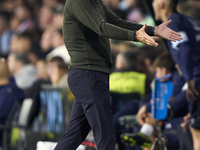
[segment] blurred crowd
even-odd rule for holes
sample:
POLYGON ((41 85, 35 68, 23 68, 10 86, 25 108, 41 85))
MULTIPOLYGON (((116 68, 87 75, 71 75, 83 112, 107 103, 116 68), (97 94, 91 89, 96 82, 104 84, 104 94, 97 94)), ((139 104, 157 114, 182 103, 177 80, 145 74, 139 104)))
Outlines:
MULTIPOLYGON (((46 79, 49 77, 48 72, 44 68, 46 65, 46 61, 56 56, 61 57, 66 65, 68 65, 70 61, 66 48, 65 48, 62 36, 63 10, 65 0, 26 0, 0 0, 0 57, 8 58, 9 68, 12 76, 16 78, 20 78, 18 72, 23 68, 30 80, 27 83, 25 78, 21 81, 16 80, 17 85, 22 89, 30 87, 35 80, 42 78, 46 79), (16 56, 23 55, 20 59, 27 59, 20 62, 20 68, 18 61, 22 61, 16 56), (21 82, 28 85, 21 85, 21 82)), ((117 14, 119 16, 124 19, 138 23, 147 23, 147 25, 155 25, 153 14, 151 1, 139 0, 103 0, 104 4, 117 14)), ((111 40, 111 47, 113 58, 113 63, 115 63, 116 56, 120 51, 133 50, 138 47, 144 46, 142 44, 138 43, 111 40)), ((199 3, 196 1, 186 1, 182 0, 179 7, 179 11, 195 17, 198 19, 199 3), (185 11, 185 7, 187 7, 187 11, 185 11)), ((164 42, 160 39, 156 39, 158 40, 162 49, 166 49, 164 42)))
MULTIPOLYGON (((2 92, 14 97, 17 92, 17 99, 7 98, 5 99, 12 99, 11 103, 4 104, 0 102, 0 104, 4 105, 0 110, 0 122, 4 124, 9 113, 9 109, 12 105, 14 100, 22 101, 26 97, 36 98, 41 85, 42 84, 47 83, 56 86, 68 86, 67 80, 68 66, 71 61, 64 43, 62 35, 63 12, 65 0, 0 0, 0 89, 6 85, 6 90, 2 92), (11 88, 13 92, 9 92, 11 88)), ((154 76, 155 69, 153 66, 153 62, 159 54, 168 51, 165 43, 166 42, 159 38, 154 39, 160 44, 157 48, 146 46, 140 43, 112 40, 110 39, 113 62, 113 72, 132 71, 140 73, 145 75, 145 79, 138 83, 144 82, 145 89, 142 91, 138 89, 139 96, 133 97, 140 99, 146 95, 150 94, 150 83, 154 76)), ((123 19, 138 23, 154 26, 159 22, 154 22, 154 14, 152 8, 152 0, 102 0, 105 5, 123 19)), ((200 2, 197 0, 180 0, 178 7, 178 11, 186 15, 191 16, 196 19, 199 24, 200 20, 199 14, 200 10, 200 2)), ((126 80, 116 85, 117 86, 127 81, 126 80)), ((111 82, 115 81, 115 77, 111 82)))

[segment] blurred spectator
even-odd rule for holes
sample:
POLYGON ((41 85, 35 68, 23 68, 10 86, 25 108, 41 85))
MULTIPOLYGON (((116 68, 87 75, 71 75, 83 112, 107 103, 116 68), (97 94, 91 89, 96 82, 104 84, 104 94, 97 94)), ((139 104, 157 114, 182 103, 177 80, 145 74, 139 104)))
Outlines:
POLYGON ((47 60, 49 60, 54 57, 57 56, 61 57, 64 60, 66 64, 69 64, 70 60, 70 55, 69 57, 68 52, 64 44, 62 33, 62 32, 61 28, 60 30, 55 30, 52 34, 52 47, 54 48, 47 56, 47 60))
MULTIPOLYGON (((200 99, 199 95, 200 91, 200 50, 199 52, 200 42, 199 38, 200 32, 200 27, 196 21, 190 17, 177 13, 177 6, 178 0, 160 1, 162 0, 154 0, 153 5, 154 10, 155 14, 157 20, 161 20, 163 22, 167 20, 173 20, 169 27, 174 30, 181 34, 183 38, 180 42, 171 42, 167 41, 167 44, 172 55, 175 61, 180 68, 182 73, 183 77, 188 85, 186 92, 184 96, 189 102, 188 107, 188 111, 191 115, 189 123, 193 141, 194 150, 199 150, 200 148, 199 138, 200 136, 200 99)), ((186 139, 182 139, 183 141, 186 139)))
POLYGON ((200 9, 200 1, 194 0, 195 1, 189 0, 187 1, 180 1, 177 7, 178 12, 187 16, 189 16, 196 20, 198 23, 199 25, 200 23, 200 15, 199 17, 200 9))
POLYGON ((137 60, 138 62, 138 69, 139 71, 144 73, 149 79, 153 79, 154 77, 154 70, 152 64, 154 60, 157 56, 163 52, 163 48, 158 47, 144 46, 139 49, 137 60))
POLYGON ((5 13, 0 13, 0 55, 5 56, 7 56, 9 52, 10 48, 9 46, 11 37, 13 33, 11 33, 13 32, 9 30, 9 21, 10 15, 8 13, 4 12, 5 13))
MULTIPOLYGON (((25 90, 26 97, 28 98, 32 98, 34 102, 33 105, 32 119, 31 118, 32 122, 37 115, 38 117, 38 115, 40 108, 40 92, 42 88, 42 85, 45 84, 51 84, 50 80, 49 79, 49 75, 48 77, 46 63, 44 60, 39 60, 39 62, 38 60, 36 64, 37 70, 37 79, 33 84, 33 85, 25 90)), ((30 123, 32 123, 31 121, 30 123)))
POLYGON ((36 64, 37 72, 37 79, 43 79, 47 80, 49 77, 47 73, 46 64, 47 63, 43 60, 38 60, 36 64))
POLYGON ((1 11, 8 11, 6 12, 12 13, 14 9, 15 5, 14 4, 11 0, 6 0, 0 3, 1 11))
POLYGON ((20 20, 15 16, 13 15, 10 20, 10 30, 12 31, 16 31, 20 24, 20 20))
MULTIPOLYGON (((142 72, 141 73, 138 69, 137 56, 138 58, 138 52, 130 51, 124 51, 126 52, 122 52, 117 55, 116 64, 115 63, 116 70, 110 74, 110 88, 111 96, 114 95, 118 94, 121 95, 125 94, 124 95, 123 99, 127 99, 125 100, 120 102, 120 106, 117 106, 117 109, 122 105, 127 102, 127 100, 134 99, 132 98, 140 99, 144 97, 146 95, 150 94, 151 90, 150 89, 150 84, 151 80, 142 72), (128 99, 125 98, 127 95, 128 99)), ((115 101, 114 97, 112 101, 113 105, 119 105, 115 103, 116 99, 115 101)), ((113 111, 113 112, 114 113, 116 110, 113 111)))
POLYGON ((34 65, 36 65, 37 61, 42 58, 44 58, 43 53, 41 50, 41 49, 38 42, 40 38, 39 39, 40 34, 36 28, 35 30, 31 30, 24 32, 20 34, 14 34, 11 38, 10 47, 10 51, 13 52, 17 52, 25 54, 27 54, 30 62, 31 63, 34 65))
POLYGON ((154 26, 155 24, 155 23, 153 19, 150 15, 146 13, 146 11, 142 9, 142 10, 138 8, 135 8, 137 9, 133 9, 129 14, 128 13, 127 20, 131 20, 130 21, 139 23, 143 24, 147 23, 146 24, 154 26))
POLYGON ((52 51, 52 38, 53 30, 52 29, 48 29, 46 30, 42 33, 42 34, 40 42, 41 49, 44 54, 45 58, 47 54, 52 51))
MULTIPOLYGON (((179 148, 177 135, 171 132, 171 134, 169 131, 177 130, 177 128, 182 121, 182 116, 183 116, 187 113, 187 107, 188 103, 184 95, 185 92, 180 92, 176 94, 178 95, 172 95, 175 96, 173 100, 169 100, 168 105, 172 107, 167 107, 168 109, 168 114, 163 122, 163 132, 164 132, 167 139, 166 141, 167 149, 174 150, 180 149, 179 148), (177 110, 176 115, 174 115, 175 113, 171 113, 170 108, 173 110, 177 110), (177 101, 179 105, 175 104, 171 101, 177 101), (167 124, 169 124, 169 122, 171 126, 168 127, 167 124), (169 118, 167 117, 172 117, 172 114, 174 118, 169 118), (173 107, 177 107, 178 105, 179 109, 173 107), (165 130, 169 132, 169 133, 165 132, 165 130)), ((155 140, 155 132, 153 135, 154 127, 156 127, 156 121, 153 117, 152 119, 150 112, 151 112, 151 103, 149 98, 149 103, 148 103, 140 108, 137 115, 137 118, 140 125, 143 125, 139 132, 137 134, 133 133, 132 134, 128 134, 127 140, 131 141, 130 138, 134 138, 133 139, 136 143, 130 145, 132 148, 135 144, 144 148, 146 147, 147 149, 150 148, 152 142, 150 138, 151 135, 153 140, 154 138, 155 140)), ((153 65, 156 71, 155 77, 158 78, 162 77, 170 73, 172 74, 172 79, 166 78, 160 80, 160 82, 165 82, 169 80, 173 80, 171 81, 174 82, 174 87, 176 84, 177 78, 174 78, 174 74, 176 77, 177 71, 176 73, 175 63, 170 53, 166 52, 167 53, 164 52, 157 57, 153 63, 153 65)), ((172 96, 171 94, 170 97, 172 96)))
POLYGON ((21 33, 26 31, 27 30, 33 29, 35 25, 34 24, 33 20, 32 19, 32 7, 31 7, 27 5, 21 5, 17 7, 14 12, 16 17, 17 17, 18 20, 19 18, 20 23, 17 29, 16 28, 16 32, 21 33))
POLYGON ((37 71, 35 67, 31 64, 30 63, 28 59, 27 55, 21 53, 13 52, 9 55, 8 60, 8 66, 11 74, 14 78, 18 87, 24 90, 28 88, 36 81, 37 77, 37 71))
POLYGON ((50 7, 46 6, 42 6, 40 10, 39 17, 39 25, 40 29, 44 31, 45 30, 51 27, 53 23, 53 11, 50 7))
MULTIPOLYGON (((116 68, 115 72, 111 73, 110 76, 110 89, 112 100, 113 116, 114 124, 116 132, 116 140, 118 144, 120 150, 124 150, 125 149, 124 144, 121 143, 120 134, 122 133, 122 129, 119 124, 118 122, 119 116, 120 118, 122 114, 118 112, 122 106, 126 104, 133 105, 135 107, 131 108, 136 114, 138 109, 139 99, 143 98, 146 95, 150 94, 151 90, 150 89, 150 84, 151 80, 147 78, 145 74, 141 72, 138 71, 138 65, 137 61, 138 53, 137 51, 126 51, 118 54, 116 60, 115 68, 116 68), (138 99, 136 100, 131 100, 133 99, 138 99)), ((125 110, 122 112, 126 112, 129 110, 125 110)))
POLYGON ((63 7, 65 6, 61 5, 57 5, 54 9, 53 7, 53 13, 54 11, 53 18, 53 25, 55 29, 62 29, 63 21, 63 7))
POLYGON ((29 88, 25 90, 26 96, 26 97, 31 98, 34 100, 38 100, 39 98, 39 92, 41 89, 41 85, 44 84, 51 84, 47 71, 47 66, 45 61, 43 60, 39 60, 39 62, 38 60, 36 64, 37 72, 37 79, 30 88, 29 88))
MULTIPOLYGON (((12 107, 16 101, 22 102, 25 97, 25 96, 22 90, 21 90, 13 84, 9 82, 9 71, 6 60, 2 58, 0 58, 0 96, 0 124, 5 124, 7 118, 12 108, 12 107)), ((2 144, 2 132, 0 129, 0 147, 2 144)))
POLYGON ((44 6, 47 6, 53 8, 59 5, 60 4, 58 0, 42 0, 44 6))
POLYGON ((54 57, 49 61, 47 68, 49 70, 47 71, 51 81, 53 85, 59 86, 63 86, 68 87, 68 83, 67 79, 68 75, 68 66, 67 66, 62 58, 58 56, 54 57))
POLYGON ((54 30, 52 36, 52 47, 55 48, 60 47, 58 46, 64 45, 63 37, 62 34, 62 30, 61 29, 59 30, 54 30))
POLYGON ((68 67, 64 62, 62 58, 58 57, 53 57, 46 65, 45 61, 41 60, 38 61, 36 65, 37 67, 38 74, 37 75, 37 81, 35 81, 33 85, 25 91, 26 93, 26 97, 31 98, 34 100, 34 108, 33 117, 32 121, 34 118, 34 117, 38 115, 40 107, 40 92, 42 88, 42 85, 47 85, 47 86, 52 84, 54 86, 59 86, 68 87, 67 76, 68 78, 68 67), (49 80, 50 77, 50 82, 49 80))
POLYGON ((133 9, 136 7, 137 7, 138 0, 122 0, 121 2, 120 0, 119 6, 119 10, 126 12, 127 14, 133 9))
POLYGON ((26 54, 29 53, 30 49, 31 49, 32 43, 30 36, 26 34, 14 34, 11 38, 10 47, 10 51, 13 52, 17 52, 26 54))
MULTIPOLYGON (((155 26, 155 23, 152 17, 151 15, 150 17, 150 12, 147 7, 148 7, 147 4, 144 5, 143 1, 135 0, 135 2, 136 3, 132 4, 134 8, 135 9, 130 9, 129 14, 128 12, 127 17, 126 19, 131 21, 134 22, 142 24, 146 24, 145 23, 152 26, 155 26)), ((129 1, 131 0, 127 0, 125 1, 129 1)))

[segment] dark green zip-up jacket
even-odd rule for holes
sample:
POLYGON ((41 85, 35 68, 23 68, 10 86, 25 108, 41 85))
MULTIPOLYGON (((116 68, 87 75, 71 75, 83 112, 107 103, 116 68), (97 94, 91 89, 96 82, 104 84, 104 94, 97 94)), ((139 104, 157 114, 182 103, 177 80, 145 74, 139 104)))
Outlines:
MULTIPOLYGON (((136 31, 140 29, 142 25, 137 24, 123 20, 117 16, 111 11, 105 7, 101 0, 67 0, 64 9, 63 33, 64 41, 70 56, 71 60, 70 64, 69 69, 83 69, 94 70, 109 73, 112 67, 111 58, 110 46, 109 42, 109 38, 113 39, 122 40, 136 41, 135 35, 136 31)), ((147 27, 146 30, 147 34, 152 35, 154 34, 153 27, 147 27)))

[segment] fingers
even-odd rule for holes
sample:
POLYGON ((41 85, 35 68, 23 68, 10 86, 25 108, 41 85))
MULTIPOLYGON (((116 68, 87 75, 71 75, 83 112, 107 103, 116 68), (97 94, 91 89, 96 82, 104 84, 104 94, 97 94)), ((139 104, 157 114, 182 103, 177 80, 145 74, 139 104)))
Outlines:
POLYGON ((183 117, 183 123, 181 123, 181 128, 182 126, 183 130, 185 130, 185 126, 189 123, 191 115, 189 112, 187 115, 183 117))
POLYGON ((172 31, 172 32, 169 38, 173 41, 177 41, 178 40, 179 41, 183 39, 179 33, 172 31))
POLYGON ((167 21, 166 20, 165 24, 168 25, 171 23, 171 19, 167 21))
POLYGON ((142 28, 141 29, 141 30, 145 30, 145 29, 147 26, 147 24, 144 24, 142 28))
POLYGON ((155 47, 159 45, 157 44, 159 43, 155 42, 155 40, 150 37, 147 37, 145 43, 146 44, 151 46, 155 46, 155 47))
POLYGON ((179 33, 172 31, 171 37, 172 37, 179 41, 183 39, 179 33))
POLYGON ((156 42, 155 41, 151 36, 146 35, 144 39, 143 43, 151 46, 158 46, 158 43, 156 42))
POLYGON ((158 46, 158 42, 157 44, 154 39, 146 34, 145 29, 147 26, 145 23, 144 25, 141 29, 136 32, 136 37, 138 41, 144 44, 146 44, 152 46, 158 46))
POLYGON ((180 34, 176 34, 176 32, 174 33, 173 31, 171 35, 170 36, 170 37, 180 41, 181 39, 182 41, 182 38, 180 34))
POLYGON ((185 131, 185 128, 186 124, 185 123, 181 123, 180 125, 183 131, 185 131))
POLYGON ((171 37, 170 36, 168 40, 175 42, 176 42, 176 39, 175 39, 171 37))
POLYGON ((147 42, 146 44, 150 46, 154 46, 157 47, 158 45, 158 43, 156 42, 147 42))
POLYGON ((147 24, 144 24, 142 28, 139 28, 141 29, 137 31, 145 31, 145 29, 147 26, 147 24))
POLYGON ((191 114, 189 112, 186 116, 185 115, 183 119, 184 121, 184 122, 189 120, 191 116, 191 114))
POLYGON ((183 38, 179 37, 171 35, 168 39, 169 40, 174 42, 179 41, 183 40, 181 39, 183 38))
POLYGON ((177 37, 181 37, 181 34, 178 33, 172 30, 170 31, 172 31, 172 35, 176 36, 177 37))

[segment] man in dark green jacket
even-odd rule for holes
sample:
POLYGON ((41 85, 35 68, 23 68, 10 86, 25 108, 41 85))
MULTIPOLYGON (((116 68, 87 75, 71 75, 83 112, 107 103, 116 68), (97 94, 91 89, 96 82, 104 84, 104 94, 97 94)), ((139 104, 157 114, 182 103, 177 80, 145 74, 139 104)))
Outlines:
POLYGON ((144 26, 130 22, 121 19, 103 5, 102 0, 67 0, 64 9, 63 35, 65 44, 69 53, 71 60, 69 68, 70 70, 68 79, 68 83, 71 90, 75 97, 74 105, 72 109, 71 118, 67 131, 57 144, 55 150, 75 150, 82 142, 86 137, 91 128, 94 134, 94 137, 98 150, 115 150, 115 133, 112 121, 112 115, 109 98, 109 74, 112 66, 111 59, 111 53, 110 49, 109 38, 120 40, 138 41, 148 45, 156 46, 158 45, 151 36, 156 35, 171 41, 182 40, 181 36, 167 27, 167 25, 172 21, 168 21, 156 27, 144 26))

